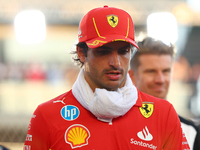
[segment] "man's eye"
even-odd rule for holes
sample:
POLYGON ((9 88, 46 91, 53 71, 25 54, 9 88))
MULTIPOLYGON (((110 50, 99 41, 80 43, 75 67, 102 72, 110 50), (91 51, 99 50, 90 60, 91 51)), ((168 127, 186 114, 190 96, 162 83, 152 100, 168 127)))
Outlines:
POLYGON ((98 54, 103 55, 108 54, 110 52, 107 50, 103 49, 99 49, 97 52, 98 54))
POLYGON ((171 71, 171 69, 167 69, 162 71, 164 72, 162 73, 170 73, 171 71))
POLYGON ((156 71, 152 70, 148 70, 148 73, 154 73, 156 71))
POLYGON ((124 49, 123 49, 119 51, 120 54, 124 54, 129 53, 130 49, 128 48, 124 49))

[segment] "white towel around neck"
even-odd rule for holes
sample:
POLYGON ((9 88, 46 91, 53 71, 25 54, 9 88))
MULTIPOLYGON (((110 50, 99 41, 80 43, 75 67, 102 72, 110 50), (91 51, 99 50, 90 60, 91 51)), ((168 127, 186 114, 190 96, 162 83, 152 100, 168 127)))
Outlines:
POLYGON ((133 84, 128 74, 127 75, 125 86, 121 88, 119 88, 115 91, 109 91, 105 89, 96 88, 94 93, 92 90, 89 85, 86 81, 84 75, 84 71, 82 68, 77 79, 72 88, 72 92, 75 97, 82 106, 88 110, 100 120, 106 122, 110 122, 114 118, 116 118, 125 114, 130 110, 132 106, 134 106, 137 100, 138 96, 137 90, 135 86, 133 84))

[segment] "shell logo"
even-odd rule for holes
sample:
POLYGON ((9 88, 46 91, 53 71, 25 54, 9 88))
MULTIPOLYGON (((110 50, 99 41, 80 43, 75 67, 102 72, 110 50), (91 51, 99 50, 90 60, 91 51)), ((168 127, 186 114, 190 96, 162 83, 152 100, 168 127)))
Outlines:
POLYGON ((90 132, 89 131, 85 126, 79 124, 75 124, 71 126, 66 130, 65 135, 65 142, 71 145, 72 148, 82 147, 83 146, 88 145, 88 140, 90 136, 90 132))

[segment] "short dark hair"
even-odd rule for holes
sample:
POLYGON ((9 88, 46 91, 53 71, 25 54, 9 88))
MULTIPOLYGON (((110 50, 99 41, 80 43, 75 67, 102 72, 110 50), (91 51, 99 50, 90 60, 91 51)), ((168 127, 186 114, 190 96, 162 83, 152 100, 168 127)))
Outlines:
MULTIPOLYGON (((77 54, 77 53, 76 49, 75 51, 73 51, 70 53, 74 55, 72 58, 74 63, 81 68, 82 68, 84 64, 79 58, 77 54)), ((87 45, 85 42, 81 42, 77 44, 76 45, 76 46, 82 48, 84 53, 85 57, 87 57, 88 46, 87 45)))
POLYGON ((159 40, 155 40, 155 39, 150 37, 146 37, 143 41, 139 42, 138 43, 139 49, 131 58, 130 64, 130 68, 135 71, 137 71, 138 66, 140 65, 139 58, 142 55, 147 54, 164 55, 162 54, 169 55, 173 58, 174 56, 174 48, 172 44, 170 44, 168 45, 159 40))

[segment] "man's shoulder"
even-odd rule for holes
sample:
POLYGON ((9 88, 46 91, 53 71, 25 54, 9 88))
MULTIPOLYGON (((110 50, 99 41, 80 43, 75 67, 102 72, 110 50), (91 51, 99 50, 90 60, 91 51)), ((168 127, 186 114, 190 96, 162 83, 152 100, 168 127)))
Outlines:
POLYGON ((194 143, 193 149, 195 150, 199 150, 200 148, 200 131, 197 125, 195 125, 195 123, 191 120, 186 119, 180 116, 179 117, 180 121, 183 129, 186 135, 186 137, 190 137, 188 138, 188 142, 192 144, 193 145, 194 143))
POLYGON ((67 101, 70 101, 70 99, 74 98, 74 97, 71 90, 69 91, 64 93, 50 100, 40 104, 39 107, 44 108, 45 107, 49 107, 54 106, 52 107, 56 106, 53 104, 57 103, 64 104, 65 105, 67 101))
POLYGON ((36 115, 42 114, 44 117, 53 119, 52 115, 53 116, 57 116, 59 114, 60 116, 60 112, 63 108, 66 109, 63 107, 70 105, 78 105, 78 103, 74 96, 73 95, 71 90, 58 96, 50 100, 39 105, 38 106, 34 112, 34 114, 38 114, 36 115))
POLYGON ((152 102, 158 105, 166 105, 164 104, 171 106, 172 104, 166 100, 165 99, 161 99, 153 96, 140 91, 138 91, 139 95, 140 97, 141 95, 142 102, 152 102))
POLYGON ((191 127, 195 129, 195 130, 199 130, 197 126, 196 126, 192 120, 189 120, 184 118, 180 116, 179 115, 180 122, 183 124, 188 125, 186 126, 191 127))

